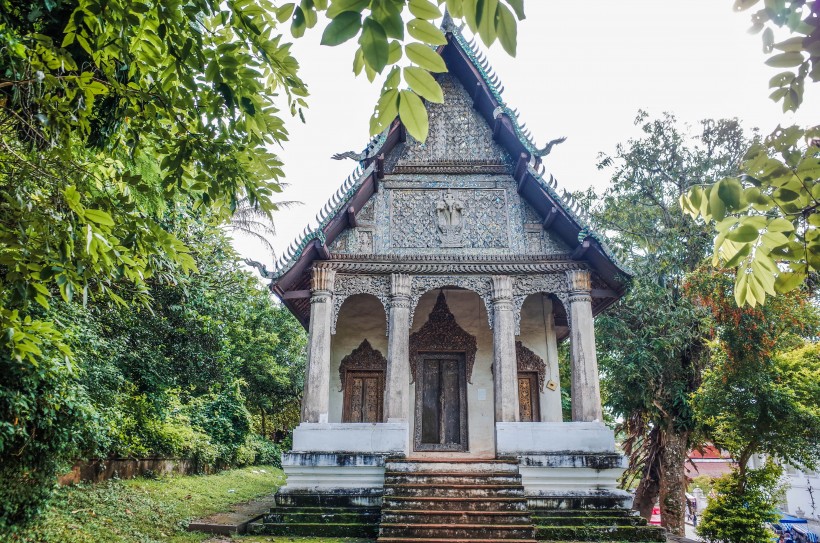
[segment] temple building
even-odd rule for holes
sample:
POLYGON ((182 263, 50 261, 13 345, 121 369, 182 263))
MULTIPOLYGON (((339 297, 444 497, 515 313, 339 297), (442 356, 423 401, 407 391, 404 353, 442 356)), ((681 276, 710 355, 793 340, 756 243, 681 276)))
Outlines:
POLYGON ((398 118, 355 157, 360 165, 317 217, 319 225, 306 231, 269 274, 272 290, 308 330, 309 344, 301 422, 294 431, 292 450, 282 455, 287 480, 277 496, 277 507, 256 530, 283 534, 380 536, 380 541, 551 540, 578 538, 575 516, 555 525, 538 524, 538 511, 601 510, 622 518, 617 530, 647 530, 637 538, 611 531, 609 540, 657 540, 659 532, 626 515, 632 497, 615 486, 626 464, 615 448, 614 434, 603 422, 596 355, 594 317, 623 295, 629 273, 586 222, 566 191, 561 196, 541 161, 552 145, 539 150, 500 95, 502 90, 485 60, 451 23, 444 23, 448 44, 437 48, 449 71, 436 77, 444 92, 444 104, 427 103, 431 131, 423 144, 408 135, 398 118), (570 342, 571 420, 563 419, 557 345, 565 340, 570 342))

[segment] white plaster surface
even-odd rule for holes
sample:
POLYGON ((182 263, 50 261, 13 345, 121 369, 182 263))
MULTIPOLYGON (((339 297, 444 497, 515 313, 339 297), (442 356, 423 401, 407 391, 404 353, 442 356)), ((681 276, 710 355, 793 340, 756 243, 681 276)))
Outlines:
POLYGON ((546 494, 556 495, 560 493, 577 494, 588 492, 613 491, 617 490, 618 477, 623 473, 624 469, 616 469, 598 470, 591 468, 567 467, 569 468, 519 466, 519 471, 527 495, 546 494))
POLYGON ((542 423, 528 422, 517 422, 513 423, 497 422, 496 427, 496 447, 499 455, 517 455, 531 453, 533 454, 570 451, 599 453, 606 452, 615 452, 614 432, 602 423, 592 422, 542 423))
POLYGON ((521 333, 517 338, 525 346, 544 360, 547 366, 546 381, 552 380, 557 385, 555 390, 550 390, 546 386, 539 392, 541 416, 541 422, 559 422, 563 421, 562 414, 560 379, 556 338, 553 317, 552 319, 553 304, 551 300, 539 293, 526 298, 521 311, 521 333))
POLYGON ((329 398, 329 410, 328 423, 340 423, 342 419, 343 397, 339 372, 340 361, 361 344, 363 340, 367 339, 373 348, 379 351, 387 358, 388 352, 388 339, 386 335, 387 326, 385 309, 379 299, 372 295, 362 294, 349 297, 341 306, 337 323, 337 333, 331 337, 330 381, 329 398))
POLYGON ((283 465, 283 470, 286 476, 286 486, 280 490, 284 492, 295 490, 331 491, 338 489, 345 489, 384 488, 384 467, 372 466, 293 466, 283 465))
POLYGON ((302 423, 294 429, 292 451, 297 452, 348 452, 371 453, 394 453, 406 454, 408 439, 408 424, 403 422, 391 423, 330 423, 326 424, 312 423, 302 423))

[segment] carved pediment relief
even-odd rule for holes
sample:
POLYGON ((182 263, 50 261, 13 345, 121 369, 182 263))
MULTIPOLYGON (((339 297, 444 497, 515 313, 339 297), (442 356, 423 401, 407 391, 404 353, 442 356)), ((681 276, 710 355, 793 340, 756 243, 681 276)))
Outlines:
POLYGON ((542 358, 523 345, 521 341, 516 341, 516 350, 517 368, 518 372, 536 372, 538 376, 538 382, 539 390, 543 392, 546 379, 546 365, 542 358))
POLYGON ((373 348, 365 338, 360 345, 349 354, 342 359, 339 370, 341 386, 339 390, 344 390, 347 374, 350 370, 359 371, 386 371, 387 361, 380 351, 373 348))
POLYGON ((443 292, 440 292, 435 305, 426 323, 416 332, 409 337, 409 351, 411 370, 411 378, 414 382, 417 377, 417 370, 420 365, 421 353, 428 352, 463 352, 465 356, 467 381, 471 383, 471 376, 477 350, 477 342, 476 338, 461 328, 457 323, 454 316, 450 311, 443 292))

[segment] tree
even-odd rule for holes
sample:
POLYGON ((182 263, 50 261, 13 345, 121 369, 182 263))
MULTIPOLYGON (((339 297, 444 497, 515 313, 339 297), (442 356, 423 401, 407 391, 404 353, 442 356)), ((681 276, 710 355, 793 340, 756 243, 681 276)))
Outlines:
MULTIPOLYGON (((774 90, 769 97, 773 100, 783 102, 783 111, 796 110, 802 103, 806 76, 815 82, 820 81, 820 2, 813 0, 782 0, 780 1, 765 1, 763 8, 755 11, 751 16, 752 26, 750 32, 758 33, 762 31, 763 52, 771 55, 765 63, 774 68, 793 68, 773 76, 768 84, 774 90), (794 36, 775 42, 775 27, 780 28, 786 27, 794 36)), ((743 11, 759 4, 761 0, 735 0, 734 7, 736 11, 743 11)))
POLYGON ((738 306, 734 303, 732 277, 724 271, 705 271, 691 277, 688 288, 710 311, 716 327, 717 342, 702 384, 694 396, 694 409, 701 429, 715 445, 729 452, 738 464, 737 483, 742 489, 750 459, 755 455, 763 454, 779 462, 813 469, 820 460, 820 409, 816 400, 820 394, 820 344, 803 344, 803 338, 816 336, 820 315, 804 290, 798 290, 775 298, 762 307, 738 306))
POLYGON ((753 144, 746 153, 741 168, 742 174, 724 178, 714 183, 694 187, 681 197, 681 204, 690 216, 715 224, 716 234, 713 251, 713 265, 737 269, 734 291, 736 304, 762 305, 768 296, 791 291, 801 285, 812 274, 820 269, 820 144, 810 139, 820 136, 820 127, 804 130, 794 127, 777 130, 763 141, 753 144))
MULTIPOLYGON (((820 219, 817 215, 820 193, 820 126, 805 128, 793 126, 784 129, 779 126, 762 142, 755 143, 746 153, 740 174, 718 180, 704 179, 703 186, 693 188, 681 198, 681 203, 692 217, 715 223, 714 265, 737 269, 734 291, 737 305, 764 303, 767 296, 788 292, 802 284, 820 268, 820 242, 817 229, 820 219)), ((752 32, 762 32, 763 51, 772 54, 765 63, 775 68, 793 68, 773 76, 768 84, 773 90, 769 98, 782 102, 784 112, 798 109, 802 103, 806 77, 817 83, 820 79, 820 2, 815 0, 764 1, 763 7, 752 14, 752 32), (794 36, 776 41, 774 28, 786 28, 794 36)), ((760 0, 735 0, 735 10, 742 11, 759 4, 760 0)))
POLYGON ((697 530, 698 535, 710 543, 770 543, 775 535, 765 524, 777 520, 777 506, 783 494, 779 479, 781 472, 780 466, 768 462, 765 467, 748 472, 743 485, 736 469, 716 480, 714 486, 715 494, 702 514, 697 530))
MULTIPOLYGON (((631 474, 641 477, 633 506, 647 519, 658 496, 664 525, 673 533, 683 533, 685 477, 684 466, 694 427, 689 395, 697 389, 707 354, 705 316, 682 289, 687 275, 697 268, 707 253, 710 241, 709 230, 688 220, 678 202, 680 196, 704 178, 722 176, 735 171, 746 141, 738 122, 733 120, 702 121, 694 134, 679 125, 671 114, 652 121, 641 111, 635 122, 643 129, 643 137, 618 146, 615 157, 601 157, 600 168, 613 167, 612 185, 604 194, 600 205, 592 208, 592 219, 599 231, 612 232, 611 240, 637 274, 628 294, 597 320, 599 359, 602 367, 605 403, 615 416, 622 418, 631 474)), ((586 198, 591 202, 597 197, 591 192, 586 198)))
MULTIPOLYGON (((425 44, 441 44, 444 34, 433 24, 445 0, 308 0, 276 6, 269 0, 170 0, 158 3, 141 0, 0 0, 0 329, 4 330, 0 353, 0 458, 5 480, 37 488, 24 514, 35 514, 59 465, 78 453, 83 400, 74 397, 78 373, 73 353, 53 310, 56 299, 89 307, 147 308, 162 286, 176 286, 197 269, 192 247, 180 239, 180 226, 198 222, 224 224, 242 200, 266 213, 277 209, 273 197, 280 190, 281 162, 269 149, 288 138, 283 114, 303 117, 307 90, 279 26, 289 19, 294 37, 316 24, 319 12, 332 19, 323 37, 329 45, 360 36, 354 68, 372 79, 406 55, 415 66, 390 69, 371 129, 377 133, 398 114, 414 136, 423 141, 428 128, 421 98, 435 101, 442 92, 429 73, 441 70, 440 59, 425 44), (411 89, 399 89, 401 72, 411 89), (403 47, 405 32, 416 41, 403 47)), ((453 17, 463 17, 488 45, 498 38, 507 50, 514 51, 517 20, 524 19, 522 0, 445 1, 453 17)), ((22 518, 13 513, 0 512, 1 522, 22 518)))

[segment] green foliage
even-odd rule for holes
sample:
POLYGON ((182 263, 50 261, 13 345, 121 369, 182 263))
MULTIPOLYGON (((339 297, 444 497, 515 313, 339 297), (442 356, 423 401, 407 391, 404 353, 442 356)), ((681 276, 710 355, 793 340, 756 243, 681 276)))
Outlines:
POLYGON ((202 541, 209 538, 208 534, 187 532, 186 528, 189 520, 224 511, 232 504, 272 494, 285 478, 280 470, 270 465, 251 468, 237 469, 206 476, 179 476, 150 479, 114 480, 98 484, 60 487, 43 517, 27 529, 12 537, 9 541, 23 543, 78 543, 95 542, 118 543, 157 543, 202 541))
POLYGON ((393 66, 388 73, 370 123, 370 130, 374 135, 384 130, 398 115, 411 135, 422 142, 426 139, 429 125, 423 99, 434 102, 442 101, 442 90, 431 73, 447 71, 444 64, 435 52, 436 47, 446 44, 445 34, 434 22, 443 16, 442 7, 446 8, 451 16, 457 19, 463 18, 470 29, 489 47, 497 40, 510 55, 515 56, 517 44, 517 23, 525 18, 522 0, 354 0, 304 0, 282 4, 275 13, 279 21, 291 20, 291 32, 294 37, 301 37, 307 29, 316 26, 320 12, 331 20, 322 34, 322 45, 335 46, 357 37, 359 46, 354 55, 353 70, 356 75, 364 73, 371 82, 388 67, 393 66), (398 74, 400 73, 410 90, 398 89, 398 74), (404 55, 412 64, 408 66, 398 66, 404 55), (405 43, 407 35, 417 41, 405 43))
POLYGON ((775 535, 765 524, 775 521, 777 517, 776 508, 783 494, 779 481, 782 468, 771 462, 762 468, 748 471, 743 478, 737 470, 714 481, 714 488, 716 496, 712 498, 701 516, 697 529, 697 534, 709 543, 770 543, 775 535))
MULTIPOLYGON (((817 2, 812 0, 798 0, 794 1, 765 2, 763 7, 753 12, 751 16, 752 26, 749 32, 762 33, 763 52, 770 55, 765 64, 775 68, 793 68, 775 75, 770 79, 769 86, 773 91, 769 97, 776 102, 782 100, 783 111, 794 111, 802 104, 806 76, 815 82, 820 81, 820 21, 817 2), (793 36, 776 42, 774 27, 787 29, 793 36)), ((735 0, 734 7, 736 11, 744 11, 758 4, 761 0, 735 0)))
POLYGON ((820 215, 817 211, 820 194, 820 147, 811 139, 820 136, 820 127, 804 130, 793 126, 785 129, 779 128, 762 142, 757 142, 746 152, 742 165, 743 174, 724 178, 713 184, 693 187, 681 200, 681 205, 694 218, 700 217, 709 222, 714 221, 717 234, 713 246, 713 264, 737 269, 734 292, 737 305, 754 305, 765 303, 767 296, 788 292, 801 285, 810 274, 820 270, 820 215))
POLYGON ((647 517, 659 497, 665 526, 674 531, 683 531, 684 473, 685 452, 692 443, 695 424, 691 396, 700 383, 700 373, 708 357, 706 342, 709 332, 708 314, 682 288, 688 275, 698 268, 710 245, 710 229, 687 219, 679 203, 679 197, 705 177, 720 177, 735 172, 747 140, 737 120, 704 120, 694 129, 683 126, 670 113, 653 120, 642 110, 635 120, 643 135, 618 146, 615 156, 600 156, 599 168, 612 168, 611 187, 600 197, 591 190, 581 196, 591 210, 596 230, 610 233, 609 241, 635 273, 628 293, 596 320, 598 357, 602 375, 602 393, 606 408, 621 422, 618 429, 624 436, 624 449, 631 461, 622 483, 629 488, 638 480, 634 507, 647 517))
POLYGON ((768 304, 756 308, 736 306, 733 302, 731 278, 724 273, 716 272, 710 275, 702 274, 690 287, 711 311, 718 328, 710 367, 704 372, 702 385, 694 396, 696 414, 703 431, 716 446, 728 451, 741 467, 738 476, 743 477, 746 464, 752 455, 763 453, 776 460, 813 469, 820 460, 820 410, 816 399, 820 393, 820 345, 814 343, 803 345, 799 335, 814 337, 820 320, 816 309, 804 293, 797 291, 774 299, 768 304))

